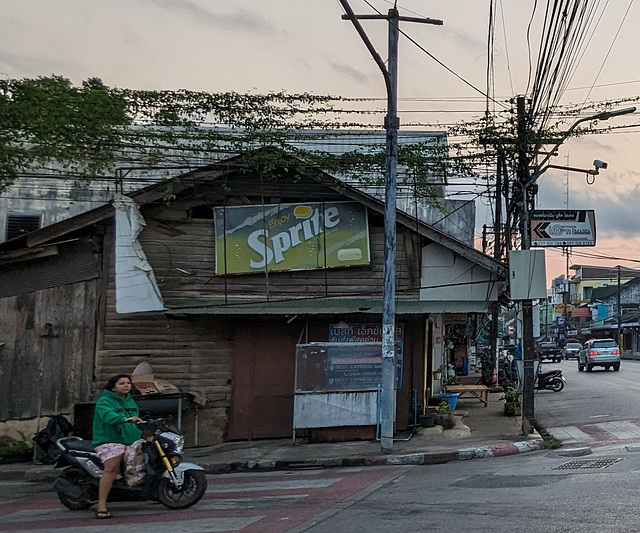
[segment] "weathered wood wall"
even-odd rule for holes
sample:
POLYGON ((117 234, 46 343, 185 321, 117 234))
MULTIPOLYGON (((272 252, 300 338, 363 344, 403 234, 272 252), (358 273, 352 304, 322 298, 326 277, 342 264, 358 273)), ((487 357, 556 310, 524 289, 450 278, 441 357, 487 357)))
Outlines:
MULTIPOLYGON (((339 269, 225 276, 215 276, 214 220, 188 218, 189 209, 179 202, 170 207, 155 209, 153 213, 144 213, 147 224, 139 238, 157 279, 165 304, 169 308, 205 300, 228 298, 263 300, 270 298, 307 298, 311 296, 346 296, 368 298, 381 298, 384 238, 382 222, 370 223, 371 261, 369 266, 339 269)), ((201 390, 208 396, 209 408, 217 409, 217 437, 221 436, 226 427, 231 403, 231 389, 235 332, 238 317, 202 317, 189 320, 170 318, 161 313, 117 314, 115 310, 115 281, 113 261, 113 231, 108 230, 105 240, 105 263, 109 269, 104 276, 108 281, 99 346, 98 380, 103 383, 112 375, 122 372, 130 372, 142 361, 151 361, 156 377, 170 381, 183 390, 201 390)), ((419 283, 419 240, 406 229, 399 232, 397 256, 397 289, 400 298, 417 298, 419 283)), ((202 443, 206 442, 205 427, 199 430, 202 443)))
POLYGON ((0 350, 0 420, 32 418, 40 415, 71 414, 75 403, 91 400, 94 364, 96 320, 97 279, 21 294, 16 296, 0 299, 0 343, 4 343, 0 350))

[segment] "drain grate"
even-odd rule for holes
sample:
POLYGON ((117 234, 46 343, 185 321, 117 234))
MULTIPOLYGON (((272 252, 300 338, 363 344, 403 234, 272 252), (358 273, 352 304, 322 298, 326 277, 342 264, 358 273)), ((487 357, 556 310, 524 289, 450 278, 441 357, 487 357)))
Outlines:
POLYGON ((554 470, 572 470, 597 469, 606 468, 622 461, 622 458, 612 458, 608 459, 580 459, 569 461, 552 469, 554 470))

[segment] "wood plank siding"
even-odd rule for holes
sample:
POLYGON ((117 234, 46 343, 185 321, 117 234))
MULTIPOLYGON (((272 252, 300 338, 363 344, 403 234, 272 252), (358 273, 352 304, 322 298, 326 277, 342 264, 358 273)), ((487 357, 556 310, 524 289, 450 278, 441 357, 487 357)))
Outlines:
POLYGON ((92 280, 29 292, 6 298, 0 299, 0 342, 5 343, 0 349, 0 420, 31 418, 38 415, 72 414, 75 403, 90 400, 92 391, 96 322, 97 280, 92 280))
MULTIPOLYGON (((371 298, 382 298, 382 283, 384 235, 381 218, 374 216, 370 221, 371 264, 367 266, 325 270, 265 273, 227 276, 215 276, 214 220, 189 218, 190 209, 180 202, 154 211, 152 216, 144 213, 147 225, 139 236, 139 240, 152 267, 166 306, 174 308, 201 301, 245 299, 258 300, 345 296, 371 298)), ((131 372, 142 360, 151 362, 156 376, 170 381, 183 390, 202 390, 208 398, 208 407, 218 410, 217 420, 226 426, 217 430, 227 432, 232 398, 233 367, 241 357, 236 351, 246 344, 238 337, 246 320, 238 317, 191 317, 187 320, 168 317, 162 312, 151 313, 117 314, 115 308, 115 275, 113 257, 113 230, 109 228, 105 237, 105 253, 108 267, 106 299, 98 353, 99 362, 98 379, 102 383, 118 372, 131 372)), ((419 282, 414 273, 420 272, 419 238, 404 228, 399 231, 397 258, 397 297, 417 299, 419 282)), ((260 321, 277 333, 283 326, 281 317, 261 317, 260 321)), ((266 436, 248 430, 235 432, 234 438, 266 436)), ((325 334, 314 341, 326 341, 328 329, 326 325, 325 334)), ((203 439, 207 428, 201 428, 200 433, 203 439)), ((292 364, 294 352, 289 355, 292 364)))

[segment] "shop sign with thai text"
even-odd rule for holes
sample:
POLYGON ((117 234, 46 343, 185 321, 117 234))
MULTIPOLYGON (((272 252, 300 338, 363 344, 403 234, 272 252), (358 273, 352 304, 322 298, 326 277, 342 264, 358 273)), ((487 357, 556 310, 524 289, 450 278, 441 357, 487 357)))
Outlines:
MULTIPOLYGON (((382 324, 351 324, 341 323, 330 325, 330 329, 329 342, 336 342, 361 343, 372 342, 382 342, 382 324)), ((404 337, 404 328, 403 324, 397 324, 395 329, 396 331, 396 388, 402 388, 403 349, 404 337)))

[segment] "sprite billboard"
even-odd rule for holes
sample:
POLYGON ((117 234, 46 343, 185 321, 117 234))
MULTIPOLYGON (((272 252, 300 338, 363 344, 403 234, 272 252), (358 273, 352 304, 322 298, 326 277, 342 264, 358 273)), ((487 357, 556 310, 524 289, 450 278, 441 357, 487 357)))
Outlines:
POLYGON ((369 264, 370 254, 367 212, 365 206, 355 202, 311 202, 291 204, 264 204, 215 208, 215 230, 216 274, 234 274, 258 272, 318 269, 369 264))

